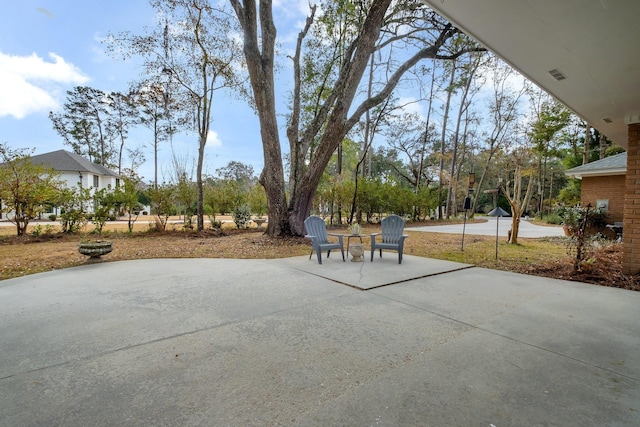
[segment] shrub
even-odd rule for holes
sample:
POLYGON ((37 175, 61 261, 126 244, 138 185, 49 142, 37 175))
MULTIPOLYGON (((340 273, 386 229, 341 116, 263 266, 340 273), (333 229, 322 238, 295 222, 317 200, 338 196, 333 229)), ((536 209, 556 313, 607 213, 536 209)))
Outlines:
POLYGON ((33 237, 37 237, 41 235, 43 231, 42 225, 38 224, 37 226, 32 229, 31 234, 33 237))
POLYGON ((563 219, 560 214, 556 211, 546 215, 542 218, 544 222, 545 222, 549 224, 560 225, 563 223, 563 219))
POLYGON ((49 220, 52 221, 56 221, 57 217, 56 214, 50 214, 48 217, 49 220))
POLYGON ((607 222, 607 214, 599 209, 588 207, 575 206, 573 207, 563 207, 558 209, 557 213, 562 219, 562 225, 569 230, 571 234, 575 234, 581 229, 583 233, 587 228, 599 230, 606 226, 607 222))
POLYGON ((233 216, 235 224, 236 224, 237 228, 247 228, 249 222, 251 218, 251 210, 247 204, 238 205, 234 210, 233 216))

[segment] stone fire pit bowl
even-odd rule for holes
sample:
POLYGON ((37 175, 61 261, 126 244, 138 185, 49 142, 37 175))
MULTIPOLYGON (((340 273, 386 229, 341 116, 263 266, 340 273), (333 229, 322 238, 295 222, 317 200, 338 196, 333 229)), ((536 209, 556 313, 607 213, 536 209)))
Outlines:
POLYGON ((84 242, 80 243, 78 249, 79 253, 89 256, 91 258, 98 258, 103 255, 110 253, 113 249, 111 241, 92 241, 88 242, 84 242))

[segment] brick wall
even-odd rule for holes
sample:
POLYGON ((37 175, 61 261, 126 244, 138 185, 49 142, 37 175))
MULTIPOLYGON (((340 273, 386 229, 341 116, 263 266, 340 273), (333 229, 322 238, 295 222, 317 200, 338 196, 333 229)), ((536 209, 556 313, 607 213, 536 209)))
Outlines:
POLYGON ((583 207, 589 205, 596 207, 596 200, 607 200, 609 201, 607 222, 611 223, 623 221, 624 205, 625 187, 626 175, 619 175, 615 176, 583 177, 581 185, 581 204, 583 207))
POLYGON ((627 274, 636 274, 640 272, 640 124, 630 124, 628 129, 627 166, 624 217, 623 248, 624 253, 623 264, 623 272, 627 274))

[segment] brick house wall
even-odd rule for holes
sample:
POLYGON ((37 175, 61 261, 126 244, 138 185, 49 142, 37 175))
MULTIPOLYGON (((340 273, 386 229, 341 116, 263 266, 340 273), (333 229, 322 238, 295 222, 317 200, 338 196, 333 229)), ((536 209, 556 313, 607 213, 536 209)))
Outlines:
POLYGON ((640 273, 640 123, 628 124, 627 170, 626 181, 624 219, 623 250, 624 254, 623 259, 623 272, 626 274, 636 274, 640 273))
POLYGON ((607 223, 623 222, 626 176, 624 175, 613 175, 611 176, 586 176, 582 178, 581 189, 581 206, 586 206, 591 203, 591 206, 596 207, 596 200, 609 200, 607 223))

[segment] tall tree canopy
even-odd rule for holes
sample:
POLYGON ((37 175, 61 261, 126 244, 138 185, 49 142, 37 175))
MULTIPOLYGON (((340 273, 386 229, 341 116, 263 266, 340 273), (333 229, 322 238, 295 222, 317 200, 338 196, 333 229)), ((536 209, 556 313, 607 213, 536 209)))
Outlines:
POLYGON ((315 192, 327 164, 347 134, 366 112, 385 101, 392 93, 405 74, 425 58, 452 59, 477 48, 466 46, 458 49, 451 39, 460 34, 459 30, 441 18, 419 1, 409 0, 334 1, 321 4, 322 17, 317 18, 314 6, 299 36, 293 60, 294 84, 287 134, 290 151, 289 199, 287 200, 275 102, 274 74, 276 35, 271 0, 230 0, 244 34, 244 52, 261 130, 265 165, 260 180, 267 193, 269 218, 268 235, 304 234, 303 220, 309 215, 315 192), (385 61, 386 68, 377 75, 375 88, 368 92, 363 87, 363 77, 374 54, 385 61), (321 67, 309 60, 303 61, 306 55, 314 55, 321 67), (315 39, 305 45, 307 36, 315 39))
POLYGON ((241 54, 239 45, 233 38, 235 20, 232 20, 231 11, 225 10, 223 3, 206 0, 151 0, 150 4, 158 13, 160 18, 156 27, 147 29, 146 34, 140 35, 124 33, 111 37, 112 49, 125 52, 126 56, 135 55, 144 58, 146 75, 161 83, 164 80, 171 80, 171 86, 177 89, 171 94, 180 100, 180 104, 191 118, 192 129, 197 133, 198 158, 196 171, 197 201, 197 230, 203 230, 204 207, 203 166, 206 145, 212 119, 212 107, 216 91, 226 87, 234 87, 238 85, 236 71, 241 54))

